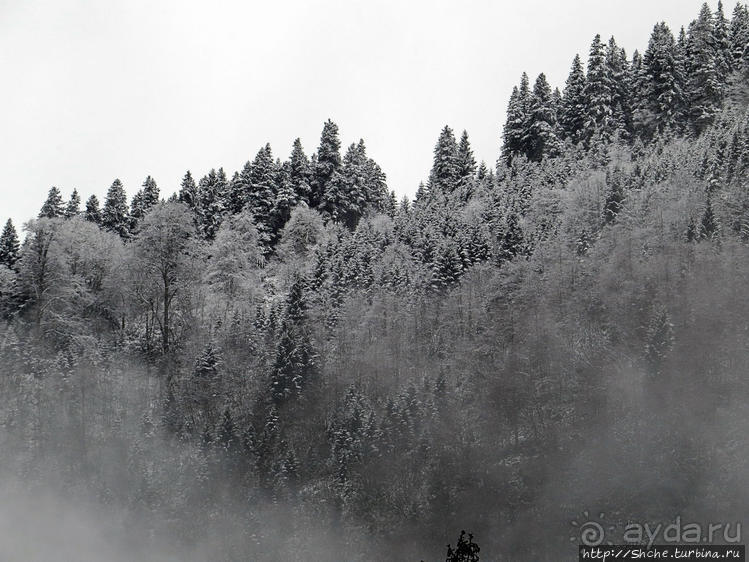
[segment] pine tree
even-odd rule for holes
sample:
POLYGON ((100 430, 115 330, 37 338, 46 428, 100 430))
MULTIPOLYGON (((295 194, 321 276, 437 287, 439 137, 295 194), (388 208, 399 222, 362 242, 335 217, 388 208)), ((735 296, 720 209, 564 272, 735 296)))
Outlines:
POLYGON ((351 143, 344 157, 341 174, 336 174, 331 182, 323 197, 322 207, 324 213, 331 217, 334 222, 340 222, 350 229, 354 229, 365 210, 368 202, 368 176, 366 151, 362 141, 359 145, 351 143))
POLYGON ((555 113, 553 109, 551 88, 542 72, 535 82, 529 108, 529 118, 523 143, 526 147, 528 158, 533 161, 539 161, 546 156, 553 157, 559 154, 561 149, 561 143, 558 137, 558 129, 555 113))
POLYGON ((245 208, 251 212, 260 233, 262 242, 269 245, 272 240, 272 219, 271 214, 278 190, 277 183, 278 170, 274 161, 270 144, 266 145, 260 149, 252 163, 249 176, 250 187, 245 208))
POLYGON ((80 204, 81 200, 79 195, 76 189, 74 189, 64 211, 64 217, 68 219, 74 217, 78 215, 80 211, 80 204))
POLYGON ((340 151, 341 145, 339 138, 338 127, 330 118, 324 125, 321 136, 320 143, 312 169, 313 177, 309 201, 310 207, 315 207, 321 203, 328 186, 340 170, 342 163, 340 151))
POLYGON ((8 219, 0 236, 0 263, 12 269, 15 265, 19 257, 20 251, 20 242, 15 228, 11 219, 8 219))
POLYGON ((615 39, 611 37, 606 49, 606 63, 611 82, 611 104, 612 108, 613 130, 624 140, 628 139, 632 131, 632 114, 630 74, 629 65, 625 51, 617 46, 615 39))
POLYGON ((695 132, 699 134, 712 123, 721 106, 722 100, 722 85, 720 81, 720 63, 716 46, 713 16, 707 4, 703 4, 698 18, 689 26, 687 46, 687 56, 688 76, 687 93, 690 110, 690 119, 695 132))
POLYGON ((509 260, 523 253, 524 236, 516 213, 510 213, 507 218, 505 230, 501 237, 498 255, 498 262, 509 260))
POLYGON ((159 202, 160 198, 159 189, 154 179, 149 174, 142 185, 143 199, 143 208, 144 214, 146 213, 159 202))
POLYGON ((530 100, 529 81, 527 74, 523 72, 520 86, 513 89, 508 105, 506 122, 503 131, 503 138, 502 157, 509 166, 514 156, 521 154, 525 154, 526 150, 522 140, 525 138, 528 118, 528 113, 530 100))
POLYGON ((457 148, 457 165, 459 181, 464 183, 474 177, 477 168, 476 163, 470 143, 467 131, 464 130, 457 148))
POLYGON ((451 545, 448 545, 447 557, 446 562, 479 562, 479 556, 480 548, 477 544, 473 542, 473 535, 471 534, 466 535, 465 531, 462 530, 455 549, 452 549, 451 545))
POLYGON ((729 33, 730 45, 732 61, 732 67, 738 70, 742 68, 744 64, 744 54, 747 44, 749 44, 749 11, 744 4, 738 2, 735 6, 730 26, 729 33))
POLYGON ((665 23, 659 23, 654 28, 643 61, 643 69, 645 77, 641 93, 644 102, 639 111, 639 126, 644 137, 649 139, 667 130, 678 131, 684 123, 686 104, 683 89, 683 82, 676 43, 672 33, 665 23))
POLYGON ((49 191, 47 198, 39 213, 39 217, 54 218, 62 217, 64 214, 64 208, 61 194, 58 188, 53 186, 49 191))
POLYGON ((178 200, 186 205, 191 209, 194 210, 198 207, 198 190, 190 171, 188 170, 182 180, 178 197, 178 200))
POLYGON ((601 40, 600 35, 596 35, 591 45, 589 56, 585 90, 586 114, 586 119, 583 131, 583 137, 588 143, 597 135, 604 139, 609 138, 612 132, 612 102, 611 79, 606 61, 605 47, 601 40))
POLYGON ((305 153, 299 137, 294 142, 291 154, 289 160, 289 178, 291 186, 294 190, 296 199, 310 205, 311 187, 311 167, 309 159, 305 153))
POLYGON ((200 180, 197 190, 197 199, 198 229, 202 236, 207 240, 213 240, 223 219, 225 211, 225 192, 227 187, 225 173, 221 167, 218 171, 211 169, 209 173, 200 180))
POLYGON ((565 84, 562 99, 559 120, 564 138, 569 139, 575 144, 580 141, 585 122, 586 104, 585 98, 586 78, 579 55, 575 55, 570 72, 565 84))
POLYGON ((734 66, 729 23, 724 14, 723 5, 721 0, 719 0, 714 18, 714 35, 716 54, 718 79, 724 86, 734 66))
POLYGON ((101 226, 107 230, 116 233, 125 239, 129 234, 129 221, 127 201, 127 197, 123 186, 119 179, 115 179, 109 189, 106 197, 101 219, 101 226))
POLYGON ((440 245, 436 253, 434 262, 432 266, 432 288, 437 291, 443 291, 448 289, 459 281, 463 273, 463 263, 456 244, 452 239, 448 239, 440 245))
POLYGON ((451 128, 446 125, 442 130, 434 150, 433 166, 430 174, 429 185, 430 190, 434 192, 451 193, 455 188, 459 178, 458 149, 454 134, 451 128))
POLYGON ((306 321, 306 310, 307 306, 304 293, 305 278, 297 276, 292 284, 287 298, 285 314, 282 321, 275 359, 271 373, 270 382, 271 396, 275 404, 279 405, 294 397, 299 397, 302 393, 313 381, 316 375, 316 357, 310 341, 306 321))
POLYGON ((102 224, 101 223, 102 219, 100 208, 99 201, 96 195, 91 195, 86 202, 85 213, 85 219, 98 225, 102 224))
POLYGON ((298 196, 291 179, 291 164, 288 160, 280 167, 277 178, 278 191, 276 195, 271 215, 271 222, 272 236, 274 243, 277 238, 281 230, 290 218, 292 209, 296 206, 299 201, 298 196))

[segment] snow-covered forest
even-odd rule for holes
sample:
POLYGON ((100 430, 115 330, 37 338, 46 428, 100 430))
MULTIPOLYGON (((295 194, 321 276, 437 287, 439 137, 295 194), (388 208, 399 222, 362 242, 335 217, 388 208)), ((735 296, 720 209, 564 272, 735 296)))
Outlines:
MULTIPOLYGON (((749 297, 749 9, 740 3, 731 15, 705 5, 693 22, 678 32, 658 22, 645 51, 629 54, 613 39, 593 38, 589 53, 574 57, 567 82, 554 89, 542 73, 534 81, 524 74, 510 97, 496 163, 475 162, 468 132, 435 130, 434 165, 413 199, 398 200, 362 141, 343 148, 335 121, 324 122, 318 147, 262 147, 241 170, 187 170, 177 193, 163 193, 150 175, 130 201, 119 179, 98 196, 50 189, 38 216, 18 230, 9 219, 0 238, 0 464, 2 496, 20 520, 54 527, 62 522, 34 514, 43 496, 83 523, 70 536, 108 536, 94 560, 441 560, 464 528, 474 534, 482 560, 564 560, 577 554, 569 521, 585 511, 605 514, 607 524, 682 519, 741 521, 749 512, 749 297)), ((22 545, 0 545, 8 560, 24 559, 22 545)))

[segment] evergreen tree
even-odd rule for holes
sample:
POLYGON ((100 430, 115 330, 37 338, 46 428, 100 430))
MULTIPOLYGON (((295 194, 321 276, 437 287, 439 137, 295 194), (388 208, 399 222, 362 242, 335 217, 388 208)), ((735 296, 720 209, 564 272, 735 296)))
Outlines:
POLYGON ((501 237, 498 255, 499 262, 510 260, 523 253, 524 238, 523 233, 518 220, 517 214, 513 212, 507 217, 505 230, 501 237))
POLYGON ((611 80, 606 59, 605 47, 601 40, 600 35, 596 35, 591 45, 589 56, 585 90, 586 118, 583 130, 583 137, 588 143, 597 135, 604 139, 609 138, 612 132, 612 95, 611 80))
POLYGON ((276 195, 271 215, 271 224, 273 241, 275 241, 281 230, 289 220, 292 211, 299 201, 298 197, 298 193, 294 187, 291 177, 291 164, 288 160, 280 167, 277 178, 278 191, 276 195))
POLYGON ((579 55, 575 55, 569 75, 566 81, 561 104, 561 110, 559 116, 559 120, 564 138, 569 139, 574 143, 579 142, 585 123, 586 103, 585 98, 586 78, 579 55))
POLYGON ((612 128, 621 137, 628 139, 632 131, 631 85, 629 81, 630 74, 629 65, 625 51, 617 46, 615 39, 611 37, 606 49, 606 64, 611 83, 612 128))
POLYGON ((538 76, 534 86, 529 108, 529 118, 523 143, 526 147, 528 158, 533 161, 539 161, 546 156, 552 157, 558 155, 561 149, 561 144, 557 136, 558 130, 555 113, 553 107, 551 89, 543 73, 538 76))
POLYGON ((685 118, 686 104, 683 89, 683 82, 676 43, 672 33, 665 23, 659 23, 654 28, 643 61, 643 69, 645 77, 641 93, 644 102, 638 114, 638 122, 642 135, 648 139, 667 130, 676 131, 681 128, 685 118))
POLYGON ((470 143, 467 131, 464 130, 457 148, 457 159, 458 177, 461 182, 465 182, 474 177, 477 168, 476 163, 470 143))
POLYGON ((85 219, 98 225, 102 224, 101 223, 102 219, 100 208, 99 201, 96 195, 91 195, 86 202, 85 213, 85 219))
POLYGON ((159 202, 160 198, 159 189, 154 179, 149 174, 142 185, 143 201, 143 208, 144 214, 146 213, 159 202))
POLYGON ((737 70, 742 68, 744 64, 744 55, 747 44, 749 44, 749 11, 746 6, 739 1, 735 6, 729 30, 731 55, 732 59, 732 67, 737 70))
POLYGON ((15 265, 19 257, 20 249, 20 242, 15 228, 11 219, 8 219, 0 236, 0 263, 12 269, 15 265))
POLYGON ((190 171, 188 170, 182 180, 178 197, 178 200, 188 206, 188 208, 195 210, 198 206, 198 190, 190 171))
POLYGON ((462 530, 455 549, 448 545, 448 549, 446 562, 479 562, 479 556, 480 548, 477 544, 473 542, 473 535, 471 534, 466 535, 465 531, 462 530))
POLYGON ((80 197, 76 189, 74 189, 64 211, 64 217, 69 219, 78 215, 80 211, 80 197))
POLYGON ((451 193, 455 188, 459 178, 458 147, 452 129, 446 125, 441 132, 437 143, 434 149, 434 155, 433 166, 430 174, 429 185, 430 190, 434 192, 451 193))
POLYGON ((213 240, 223 219, 225 211, 225 192, 227 187, 225 173, 221 167, 218 171, 211 169, 209 173, 200 180, 197 190, 197 197, 198 229, 201 235, 207 240, 213 240))
POLYGON ((278 189, 276 184, 278 171, 274 161, 270 144, 266 145, 260 149, 252 163, 249 174, 250 186, 246 207, 252 214, 261 236, 261 240, 266 244, 270 243, 273 237, 271 224, 272 220, 271 213, 275 202, 278 189))
POLYGON ((108 191, 102 212, 101 221, 101 226, 107 230, 118 234, 125 239, 129 233, 129 221, 127 201, 127 197, 123 186, 119 179, 115 179, 108 191))
POLYGON ((49 190, 47 198, 39 213, 39 218, 53 218, 62 217, 64 214, 64 207, 61 194, 58 188, 54 186, 49 190))
POLYGON ((309 159, 305 153, 299 138, 295 139, 289 161, 289 168, 288 170, 290 183, 295 193, 295 199, 299 201, 303 201, 310 206, 311 186, 311 167, 309 159))
POLYGON ((721 106, 722 100, 722 85, 720 81, 720 63, 716 46, 713 16, 707 4, 703 4, 698 18, 689 26, 687 46, 687 58, 688 74, 687 95, 689 103, 691 123, 696 133, 700 134, 706 127, 712 123, 721 106))
POLYGON ((311 344, 306 323, 306 312, 307 306, 304 294, 305 279, 298 275, 292 284, 287 298, 285 314, 281 324, 279 340, 270 379, 271 387, 271 395, 275 404, 279 405, 291 398, 300 396, 306 387, 313 382, 317 371, 314 351, 311 344))
POLYGON ((340 181, 336 176, 340 170, 342 163, 340 152, 341 143, 339 139, 338 126, 330 119, 325 123, 321 136, 320 143, 312 170, 313 178, 309 200, 309 204, 313 207, 318 205, 322 202, 324 194, 329 184, 333 181, 340 181))
POLYGON ((603 218, 605 223, 611 223, 615 221, 622 208, 625 197, 623 181, 623 174, 620 169, 615 168, 613 172, 607 172, 607 177, 608 191, 604 205, 603 218))
POLYGON ((353 230, 364 212, 368 200, 367 169, 367 161, 365 149, 363 143, 358 145, 351 143, 345 155, 343 161, 342 173, 336 175, 323 196, 322 209, 335 222, 341 222, 350 229, 353 230))
POLYGON ((527 74, 523 72, 520 87, 514 88, 508 104, 506 123, 503 132, 503 139, 502 156, 506 163, 509 165, 515 155, 522 154, 526 152, 523 142, 526 132, 530 99, 529 82, 527 74))
POLYGON ((456 244, 452 239, 448 239, 437 249, 432 269, 432 286, 435 291, 443 291, 449 288, 458 282, 463 273, 463 263, 456 244))
POLYGON ((714 18, 714 36, 718 78, 721 84, 725 85, 726 81, 734 66, 729 23, 724 14, 723 5, 721 0, 719 0, 714 18))

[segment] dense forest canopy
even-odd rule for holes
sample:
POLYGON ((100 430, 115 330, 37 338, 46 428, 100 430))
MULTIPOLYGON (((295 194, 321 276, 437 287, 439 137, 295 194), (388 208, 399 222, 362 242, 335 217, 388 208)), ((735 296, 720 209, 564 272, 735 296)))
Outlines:
MULTIPOLYGON (((584 511, 606 514, 608 524, 683 519, 740 521, 749 512, 748 417, 749 319, 749 10, 739 3, 729 18, 719 2, 676 34, 663 22, 655 25, 646 51, 629 55, 613 39, 594 38, 586 59, 576 55, 562 90, 524 74, 510 97, 497 165, 475 162, 468 134, 442 128, 435 147, 433 168, 413 199, 397 200, 362 140, 343 148, 335 122, 325 122, 316 152, 309 155, 298 138, 284 161, 267 144, 238 172, 212 169, 199 179, 186 171, 178 192, 165 199, 152 176, 129 201, 121 181, 114 179, 103 200, 51 188, 37 218, 26 223, 23 242, 10 219, 0 234, 1 469, 14 489, 7 497, 50 491, 95 528, 98 516, 124 522, 128 537, 116 546, 143 559, 173 556, 187 560, 440 560, 461 529, 470 529, 485 560, 561 560, 577 556, 568 521, 584 511)), ((478 556, 461 535, 458 547, 478 556)))

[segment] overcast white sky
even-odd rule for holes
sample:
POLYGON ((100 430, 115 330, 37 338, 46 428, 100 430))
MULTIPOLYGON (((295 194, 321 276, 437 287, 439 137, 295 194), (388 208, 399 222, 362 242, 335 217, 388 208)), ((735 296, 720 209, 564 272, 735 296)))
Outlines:
MULTIPOLYGON (((576 51, 585 58, 593 35, 614 36, 627 51, 644 50, 653 24, 664 19, 675 31, 696 17, 702 0, 451 0, 407 1, 307 0, 227 1, 91 0, 0 0, 0 190, 0 222, 11 216, 17 224, 36 215, 51 185, 58 185, 66 198, 75 186, 85 200, 92 192, 102 198, 115 176, 120 178, 131 195, 149 174, 155 177, 165 196, 176 190, 187 168, 198 178, 211 168, 223 166, 230 176, 266 142, 285 160, 297 135, 310 155, 316 148, 324 120, 331 117, 339 125, 343 146, 364 137, 371 156, 380 163, 397 195, 412 195, 431 167, 432 150, 441 128, 447 123, 458 133, 467 128, 478 160, 494 163, 499 152, 501 127, 509 94, 524 69, 533 78, 544 71, 553 85, 562 86, 576 51)), ((729 18, 735 2, 728 0, 725 9, 729 18)))

